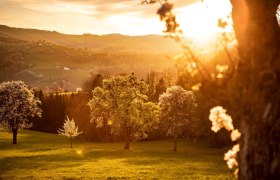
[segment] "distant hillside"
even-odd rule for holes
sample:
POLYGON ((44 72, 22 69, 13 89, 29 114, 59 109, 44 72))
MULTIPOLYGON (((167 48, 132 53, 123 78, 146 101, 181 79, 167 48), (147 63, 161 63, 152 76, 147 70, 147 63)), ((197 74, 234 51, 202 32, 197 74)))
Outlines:
POLYGON ((152 36, 132 37, 120 35, 107 35, 103 36, 85 35, 78 36, 68 35, 52 32, 37 30, 30 30, 0 26, 0 82, 11 80, 22 80, 31 86, 46 89, 54 90, 60 88, 74 91, 77 87, 81 87, 87 78, 92 74, 102 73, 103 74, 112 74, 129 73, 134 72, 139 78, 145 78, 147 74, 150 70, 159 70, 171 64, 170 60, 165 57, 173 52, 168 50, 168 43, 173 41, 159 36, 152 36), (84 48, 87 42, 91 47, 84 48))
POLYGON ((172 53, 172 54, 180 52, 181 49, 180 46, 171 39, 164 37, 156 35, 138 36, 127 36, 118 34, 102 35, 103 36, 97 35, 86 34, 82 35, 69 35, 56 32, 32 29, 26 29, 9 27, 4 25, 0 25, 0 37, 5 37, 28 41, 36 41, 43 40, 47 42, 64 46, 69 46, 75 48, 85 48, 96 51, 122 52, 152 53, 172 53))

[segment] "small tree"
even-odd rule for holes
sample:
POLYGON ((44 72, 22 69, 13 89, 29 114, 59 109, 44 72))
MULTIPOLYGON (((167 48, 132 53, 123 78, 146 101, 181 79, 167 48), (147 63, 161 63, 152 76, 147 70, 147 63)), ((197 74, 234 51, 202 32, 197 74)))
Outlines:
POLYGON ((72 147, 72 142, 74 138, 75 137, 83 133, 84 132, 78 132, 78 126, 75 125, 75 123, 74 119, 70 120, 67 116, 62 128, 63 129, 58 129, 59 136, 60 135, 62 135, 68 137, 70 139, 71 149, 72 147))
POLYGON ((34 96, 34 92, 28 88, 24 82, 20 81, 12 81, 10 82, 4 82, 0 84, 0 124, 2 128, 9 131, 13 133, 13 144, 17 144, 17 138, 18 130, 25 128, 30 128, 32 125, 27 118, 37 116, 41 117, 41 110, 38 106, 41 102, 34 96))
POLYGON ((159 96, 159 104, 161 108, 161 123, 166 131, 167 135, 172 136, 174 141, 174 145, 173 150, 177 152, 177 138, 181 136, 183 133, 185 129, 190 123, 191 120, 194 119, 194 111, 196 107, 195 98, 195 97, 192 91, 187 91, 182 88, 183 87, 177 86, 172 86, 167 89, 166 92, 159 96))
POLYGON ((148 87, 143 81, 139 81, 133 74, 129 76, 116 76, 109 79, 103 81, 103 86, 95 88, 92 94, 93 98, 88 103, 91 109, 91 121, 96 122, 98 127, 106 126, 109 121, 111 125, 111 132, 116 135, 120 135, 124 138, 125 144, 124 149, 129 149, 131 141, 135 141, 147 137, 146 131, 157 123, 159 111, 159 107, 155 104, 147 101, 147 97, 145 94, 147 93, 148 87))

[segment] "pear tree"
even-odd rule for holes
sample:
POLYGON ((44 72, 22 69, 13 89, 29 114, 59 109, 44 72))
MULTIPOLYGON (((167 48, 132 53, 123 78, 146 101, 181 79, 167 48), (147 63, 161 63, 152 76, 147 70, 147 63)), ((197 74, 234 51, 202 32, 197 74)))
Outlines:
POLYGON ((33 90, 30 90, 24 82, 20 81, 7 81, 9 82, 4 82, 0 84, 0 123, 1 129, 5 129, 5 130, 13 133, 13 144, 17 144, 17 134, 20 129, 29 128, 33 125, 28 119, 35 116, 41 117, 41 113, 42 111, 39 106, 41 103, 39 99, 35 97, 33 90))
POLYGON ((172 86, 168 88, 167 88, 166 92, 159 96, 159 103, 161 110, 161 124, 164 130, 166 131, 167 135, 172 136, 174 141, 174 145, 173 150, 177 152, 177 140, 183 133, 186 128, 186 127, 190 126, 190 124, 194 118, 195 117, 194 115, 196 107, 195 97, 192 91, 188 91, 184 89, 180 86, 172 86))
POLYGON ((63 125, 61 129, 58 129, 58 134, 64 136, 68 137, 70 140, 70 144, 72 149, 72 145, 74 137, 75 137, 83 133, 84 132, 78 132, 78 126, 76 126, 74 119, 72 119, 70 120, 68 116, 67 116, 63 125))

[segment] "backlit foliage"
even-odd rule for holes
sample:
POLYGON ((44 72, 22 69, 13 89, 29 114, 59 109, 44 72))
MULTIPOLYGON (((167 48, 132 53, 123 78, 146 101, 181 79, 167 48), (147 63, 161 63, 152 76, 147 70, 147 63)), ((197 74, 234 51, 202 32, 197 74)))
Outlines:
POLYGON ((100 87, 96 87, 93 91, 92 94, 93 98, 90 100, 88 104, 91 110, 90 116, 91 120, 90 121, 91 123, 96 122, 96 126, 98 127, 102 127, 107 124, 107 125, 109 124, 109 120, 111 117, 112 116, 110 108, 109 99, 108 95, 106 91, 100 87))
POLYGON ((173 36, 177 34, 182 34, 183 32, 179 27, 179 25, 176 20, 176 16, 172 13, 173 7, 173 3, 167 0, 142 0, 142 4, 145 3, 149 4, 153 4, 157 2, 161 5, 157 12, 157 13, 160 17, 160 20, 165 22, 166 30, 164 30, 164 32, 169 34, 169 35, 173 36))
POLYGON ((90 106, 91 112, 91 122, 96 122, 97 126, 101 127, 108 123, 111 127, 111 132, 116 135, 121 135, 127 143, 147 137, 146 131, 152 127, 154 127, 158 122, 159 107, 155 104, 147 101, 147 97, 146 94, 148 90, 148 87, 145 82, 138 80, 133 74, 129 76, 116 76, 109 79, 105 79, 103 82, 103 86, 95 88, 92 93, 93 98, 89 101, 88 105, 90 106))
POLYGON ((41 103, 34 95, 33 91, 29 89, 25 83, 21 81, 10 81, 8 82, 4 82, 0 84, 0 121, 2 128, 3 128, 9 131, 13 131, 25 128, 29 128, 33 125, 29 122, 29 118, 36 116, 41 116, 41 110, 38 105, 41 103))

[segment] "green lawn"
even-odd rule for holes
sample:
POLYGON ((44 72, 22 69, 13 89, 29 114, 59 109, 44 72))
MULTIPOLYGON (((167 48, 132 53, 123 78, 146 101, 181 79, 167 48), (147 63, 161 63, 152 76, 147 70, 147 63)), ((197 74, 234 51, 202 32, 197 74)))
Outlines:
POLYGON ((162 141, 140 142, 132 144, 132 150, 123 150, 123 143, 102 143, 74 142, 73 150, 69 148, 69 143, 66 138, 53 134, 42 133, 31 131, 23 131, 19 133, 18 141, 18 145, 11 145, 11 134, 0 132, 0 179, 91 179, 216 179, 233 179, 232 173, 227 167, 223 157, 224 149, 222 150, 208 147, 207 145, 200 143, 193 143, 181 141, 178 145, 178 152, 172 152, 172 141, 162 141))

